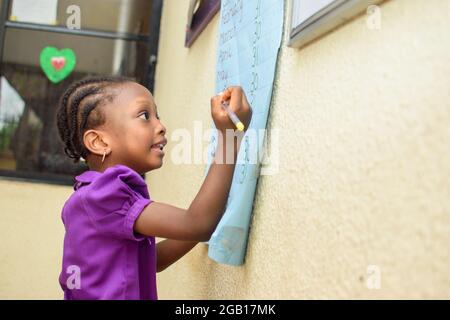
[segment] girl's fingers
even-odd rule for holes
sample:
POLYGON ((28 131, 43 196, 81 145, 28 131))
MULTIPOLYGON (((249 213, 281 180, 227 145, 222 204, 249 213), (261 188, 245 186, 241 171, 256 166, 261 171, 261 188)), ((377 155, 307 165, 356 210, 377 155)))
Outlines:
POLYGON ((231 92, 230 88, 229 88, 225 89, 225 90, 221 92, 220 96, 221 96, 222 101, 227 101, 229 100, 231 96, 231 92))
POLYGON ((247 102, 242 88, 238 86, 230 86, 223 91, 219 93, 216 97, 220 97, 220 103, 223 102, 228 102, 229 104, 230 109, 234 112, 238 112, 241 110, 247 110, 246 106, 248 105, 248 102, 247 102))
POLYGON ((231 87, 229 88, 230 100, 230 108, 235 112, 239 111, 242 107, 242 88, 240 87, 231 87))
POLYGON ((225 116, 226 114, 226 112, 222 109, 221 105, 223 100, 222 96, 219 94, 217 95, 212 97, 211 100, 211 112, 214 117, 214 115, 221 116, 225 116))

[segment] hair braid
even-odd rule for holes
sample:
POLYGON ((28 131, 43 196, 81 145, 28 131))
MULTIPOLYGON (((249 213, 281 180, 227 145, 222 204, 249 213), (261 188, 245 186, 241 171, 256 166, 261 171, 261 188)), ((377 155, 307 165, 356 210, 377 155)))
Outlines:
POLYGON ((79 132, 78 125, 79 121, 78 116, 79 112, 79 108, 82 101, 89 96, 97 94, 100 90, 100 88, 95 86, 85 86, 73 94, 74 96, 73 100, 71 104, 70 115, 70 142, 74 151, 75 149, 77 152, 76 156, 80 157, 82 152, 82 144, 79 140, 79 132))

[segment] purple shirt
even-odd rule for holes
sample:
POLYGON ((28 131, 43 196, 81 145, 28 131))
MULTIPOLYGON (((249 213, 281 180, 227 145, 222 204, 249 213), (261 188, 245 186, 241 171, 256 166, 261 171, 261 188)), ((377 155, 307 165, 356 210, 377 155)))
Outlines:
POLYGON ((133 227, 136 220, 144 208, 151 202, 145 181, 137 172, 123 165, 117 165, 107 169, 102 173, 95 171, 87 171, 77 177, 74 187, 75 191, 66 202, 62 211, 62 219, 66 230, 64 242, 62 269, 59 279, 60 284, 64 292, 64 299, 130 299, 135 300, 144 299, 157 300, 156 279, 156 249, 154 237, 145 237, 134 232, 133 227))

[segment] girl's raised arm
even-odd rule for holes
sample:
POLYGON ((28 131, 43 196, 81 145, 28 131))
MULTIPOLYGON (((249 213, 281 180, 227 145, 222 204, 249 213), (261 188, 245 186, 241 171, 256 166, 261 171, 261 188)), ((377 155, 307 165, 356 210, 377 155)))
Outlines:
POLYGON ((211 113, 216 126, 220 133, 214 160, 204 181, 198 193, 188 209, 183 209, 159 202, 153 202, 146 207, 135 222, 134 229, 139 234, 179 240, 200 241, 208 241, 216 227, 224 211, 230 189, 241 138, 234 135, 227 136, 226 131, 235 129, 234 125, 229 118, 227 113, 221 106, 222 101, 229 101, 230 109, 235 112, 247 129, 250 122, 252 111, 241 87, 230 87, 221 94, 213 97, 211 101, 211 113), (232 163, 229 162, 230 157, 226 158, 227 152, 232 152, 232 163))

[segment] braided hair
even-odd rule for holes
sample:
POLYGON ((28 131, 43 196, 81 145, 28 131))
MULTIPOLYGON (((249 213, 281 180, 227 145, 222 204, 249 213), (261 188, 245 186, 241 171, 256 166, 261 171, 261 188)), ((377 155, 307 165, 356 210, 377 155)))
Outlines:
POLYGON ((62 96, 61 96, 56 116, 56 120, 59 134, 65 146, 64 151, 70 158, 74 159, 74 163, 78 163, 81 158, 85 159, 90 152, 84 145, 83 140, 83 135, 86 130, 94 128, 104 124, 106 120, 104 114, 100 108, 96 108, 103 104, 114 100, 115 96, 111 88, 129 82, 133 82, 131 78, 109 76, 111 77, 91 77, 80 80, 71 84, 62 96))

